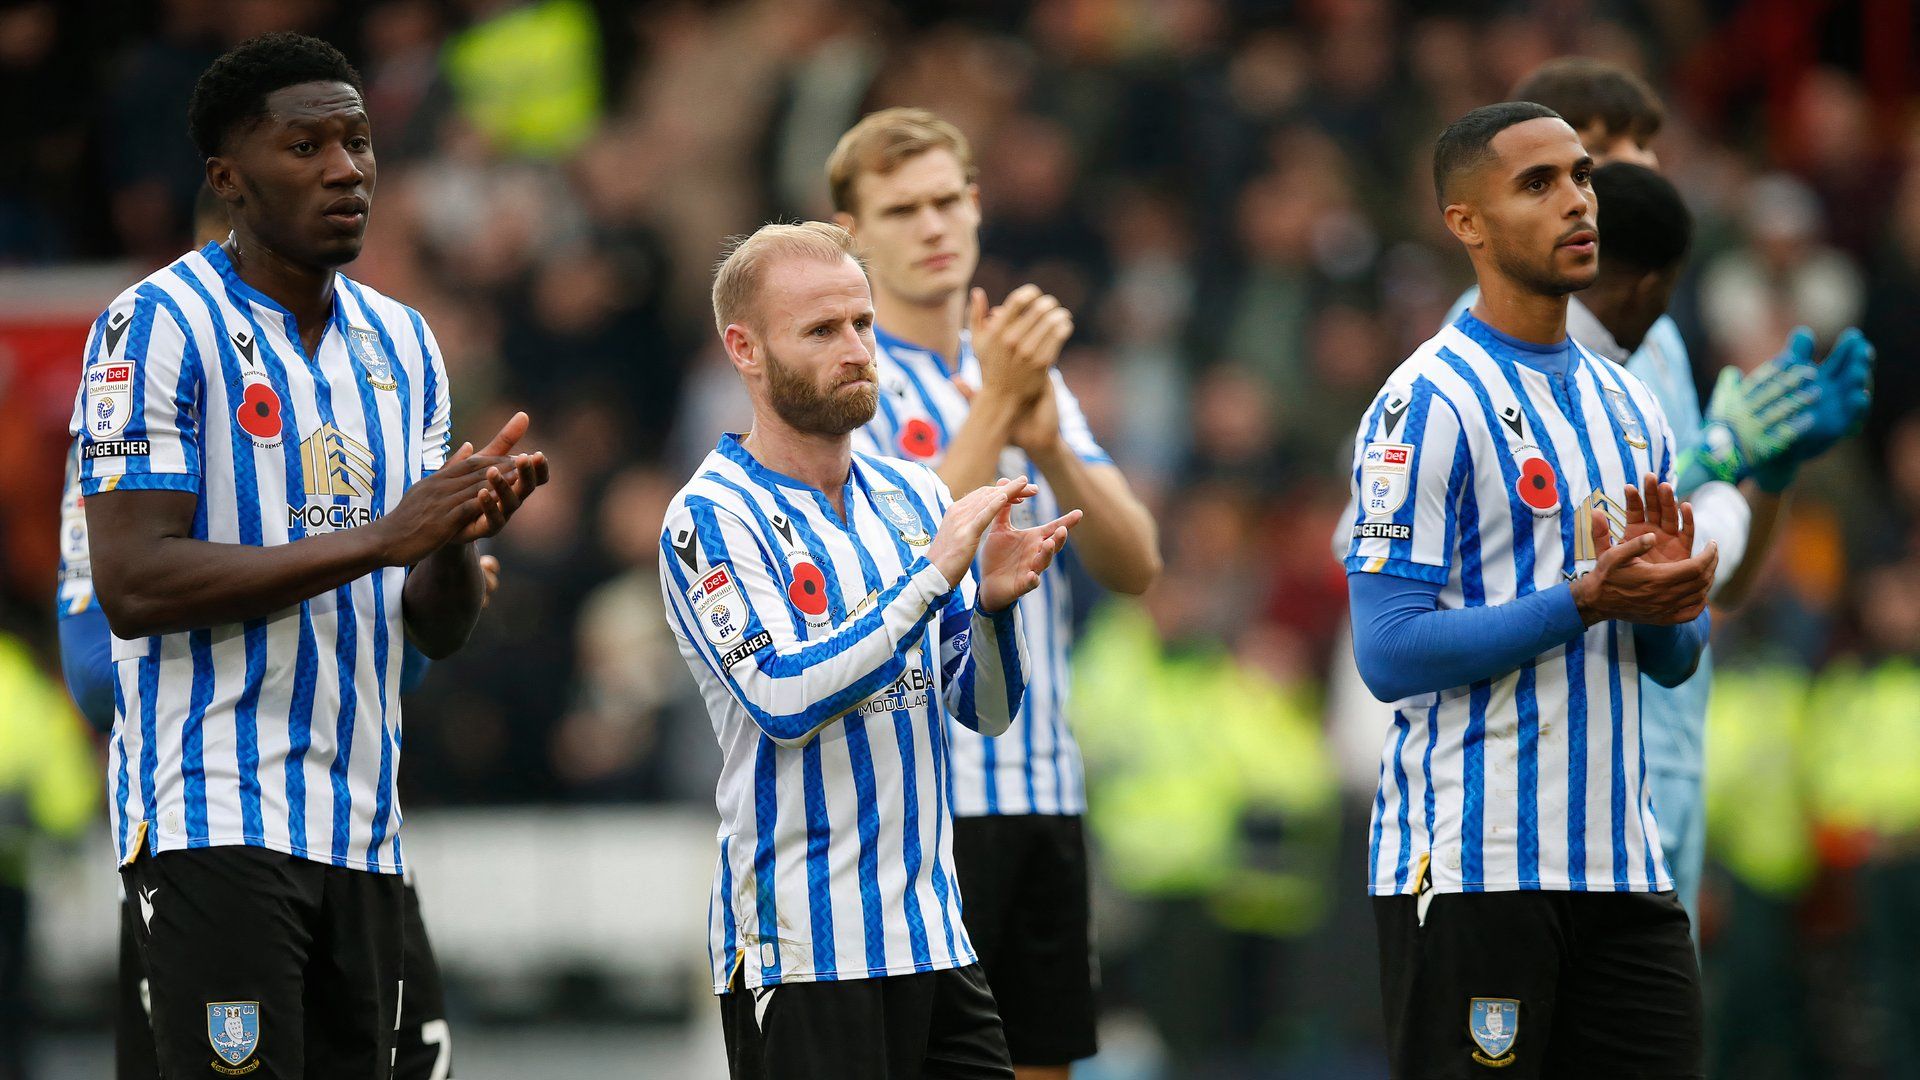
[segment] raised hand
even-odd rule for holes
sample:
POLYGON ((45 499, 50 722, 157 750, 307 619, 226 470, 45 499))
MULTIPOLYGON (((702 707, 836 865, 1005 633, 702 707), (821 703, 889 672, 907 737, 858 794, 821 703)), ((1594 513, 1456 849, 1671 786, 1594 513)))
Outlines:
MULTIPOLYGON (((493 439, 477 456, 505 458, 505 462, 488 471, 488 488, 479 493, 477 513, 456 536, 454 542, 467 543, 497 535, 511 517, 536 488, 546 483, 549 477, 549 466, 543 452, 512 454, 513 449, 528 430, 530 420, 525 412, 516 412, 503 426, 493 439)), ((465 444, 449 461, 458 462, 473 454, 471 444, 465 444)))
POLYGON ((997 518, 1006 510, 1039 492, 1024 475, 1013 479, 1002 478, 995 484, 975 489, 950 505, 928 549, 927 559, 942 571, 950 585, 959 585, 971 566, 982 538, 997 518))
POLYGON ((513 469, 510 458, 476 455, 468 443, 444 467, 410 487, 395 508, 367 528, 377 531, 386 565, 412 566, 473 529, 477 522, 484 522, 490 506, 498 513, 499 489, 506 487, 501 468, 513 469))
POLYGON ((1805 326, 1794 330, 1781 354, 1744 376, 1733 366, 1722 370, 1703 419, 1703 442, 1690 451, 1681 471, 1696 474, 1687 478, 1689 490, 1708 479, 1736 483, 1760 470, 1788 459, 1793 444, 1814 424, 1821 391, 1813 358, 1813 334, 1805 326))
POLYGON ((1571 584, 1574 602, 1587 626, 1608 619, 1657 625, 1672 625, 1691 621, 1705 608, 1718 565, 1718 544, 1711 540, 1699 554, 1690 554, 1695 535, 1690 504, 1677 503, 1670 484, 1657 484, 1649 474, 1638 489, 1629 487, 1625 495, 1627 525, 1620 543, 1614 545, 1604 512, 1595 509, 1588 524, 1597 556, 1595 568, 1571 584))
POLYGON ((1004 395, 1023 405, 1043 390, 1049 372, 1074 329, 1071 314, 1053 297, 1030 283, 1015 289, 1001 305, 989 309, 985 292, 976 286, 969 296, 969 323, 972 349, 981 366, 982 391, 1004 395))
POLYGON ((1042 575, 1065 544, 1069 532, 1082 518, 1082 511, 1075 509, 1049 522, 1028 529, 1018 529, 1011 526, 1011 504, 1000 512, 980 546, 981 579, 979 601, 982 609, 991 612, 1003 611, 1038 586, 1042 575))
POLYGON ((1779 458, 1753 467, 1752 477, 1763 490, 1778 493, 1790 485, 1800 464, 1820 456, 1842 439, 1859 432, 1870 405, 1876 351, 1859 330, 1850 327, 1843 331, 1823 362, 1814 366, 1810 354, 1794 361, 1814 372, 1816 399, 1810 412, 1812 420, 1779 458))
POLYGON ((1691 556, 1696 534, 1691 504, 1678 502, 1673 486, 1659 481, 1652 473, 1646 473, 1638 488, 1629 486, 1624 494, 1625 524, 1622 538, 1623 542, 1647 535, 1654 536, 1654 542, 1642 556, 1646 561, 1658 563, 1683 561, 1691 556))

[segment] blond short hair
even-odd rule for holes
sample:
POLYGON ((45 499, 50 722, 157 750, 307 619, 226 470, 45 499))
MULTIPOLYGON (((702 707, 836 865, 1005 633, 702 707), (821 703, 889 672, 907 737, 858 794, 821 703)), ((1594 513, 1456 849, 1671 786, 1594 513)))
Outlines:
POLYGON ((975 181, 977 172, 967 138, 957 127, 926 109, 898 106, 869 114, 842 136, 826 163, 831 200, 837 212, 855 214, 854 187, 860 175, 868 174, 888 175, 908 159, 934 149, 948 149, 958 160, 969 183, 975 181))
POLYGON ((865 272, 865 263, 857 254, 851 234, 840 226, 826 222, 811 221, 794 224, 768 223, 747 236, 731 238, 716 269, 712 297, 716 329, 723 334, 731 323, 755 324, 754 300, 768 266, 784 258, 802 258, 831 263, 849 257, 865 272))

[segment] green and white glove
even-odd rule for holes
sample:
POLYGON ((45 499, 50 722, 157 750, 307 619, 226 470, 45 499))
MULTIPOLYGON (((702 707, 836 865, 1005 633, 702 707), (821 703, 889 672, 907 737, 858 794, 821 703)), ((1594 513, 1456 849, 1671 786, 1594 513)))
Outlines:
MULTIPOLYGON (((1820 394, 1811 331, 1803 327, 1792 332, 1785 351, 1745 376, 1732 366, 1722 370, 1704 416, 1702 443, 1686 453, 1678 470, 1680 490, 1691 491, 1711 479, 1736 484, 1761 469, 1783 463, 1797 439, 1813 425, 1820 394)), ((1782 469, 1770 469, 1770 475, 1778 476, 1782 469)))

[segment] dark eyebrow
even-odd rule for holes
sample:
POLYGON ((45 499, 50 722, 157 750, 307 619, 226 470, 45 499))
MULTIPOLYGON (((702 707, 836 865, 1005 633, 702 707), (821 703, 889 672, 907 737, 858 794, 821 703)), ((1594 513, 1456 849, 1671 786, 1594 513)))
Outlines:
POLYGON ((1579 160, 1574 163, 1573 169, 1577 171, 1583 169, 1591 171, 1593 168, 1593 159, 1587 155, 1583 155, 1579 160))
POLYGON ((1515 176, 1514 181, 1515 185, 1523 187, 1535 179, 1549 180, 1559 172, 1559 168, 1553 164, 1542 163, 1527 168, 1515 176))

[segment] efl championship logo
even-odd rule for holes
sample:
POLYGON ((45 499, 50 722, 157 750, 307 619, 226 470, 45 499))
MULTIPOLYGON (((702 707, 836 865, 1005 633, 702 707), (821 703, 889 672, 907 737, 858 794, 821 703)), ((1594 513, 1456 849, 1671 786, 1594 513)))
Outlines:
POLYGON ((1410 443, 1368 443, 1363 450, 1360 483, 1360 497, 1367 516, 1384 516, 1392 514, 1403 505, 1410 487, 1411 463, 1413 448, 1410 443))
POLYGON ((259 1004, 256 1000, 207 1003, 208 1038, 218 1058, 210 1066, 223 1075, 245 1075, 258 1069, 260 1064, 258 1060, 248 1061, 257 1050, 260 1040, 259 1004))
POLYGON ((903 492, 896 490, 875 491, 873 498, 879 513, 896 531, 906 543, 915 546, 925 546, 931 544, 931 538, 903 492))
POLYGON ((397 385, 393 375, 390 361, 382 349, 378 334, 373 329, 349 328, 348 337, 349 351, 364 371, 368 385, 380 390, 393 391, 397 385))
POLYGON ((112 362, 94 365, 86 371, 86 387, 85 418, 90 436, 96 441, 110 439, 120 434, 130 422, 132 411, 132 391, 135 366, 129 362, 112 362))

